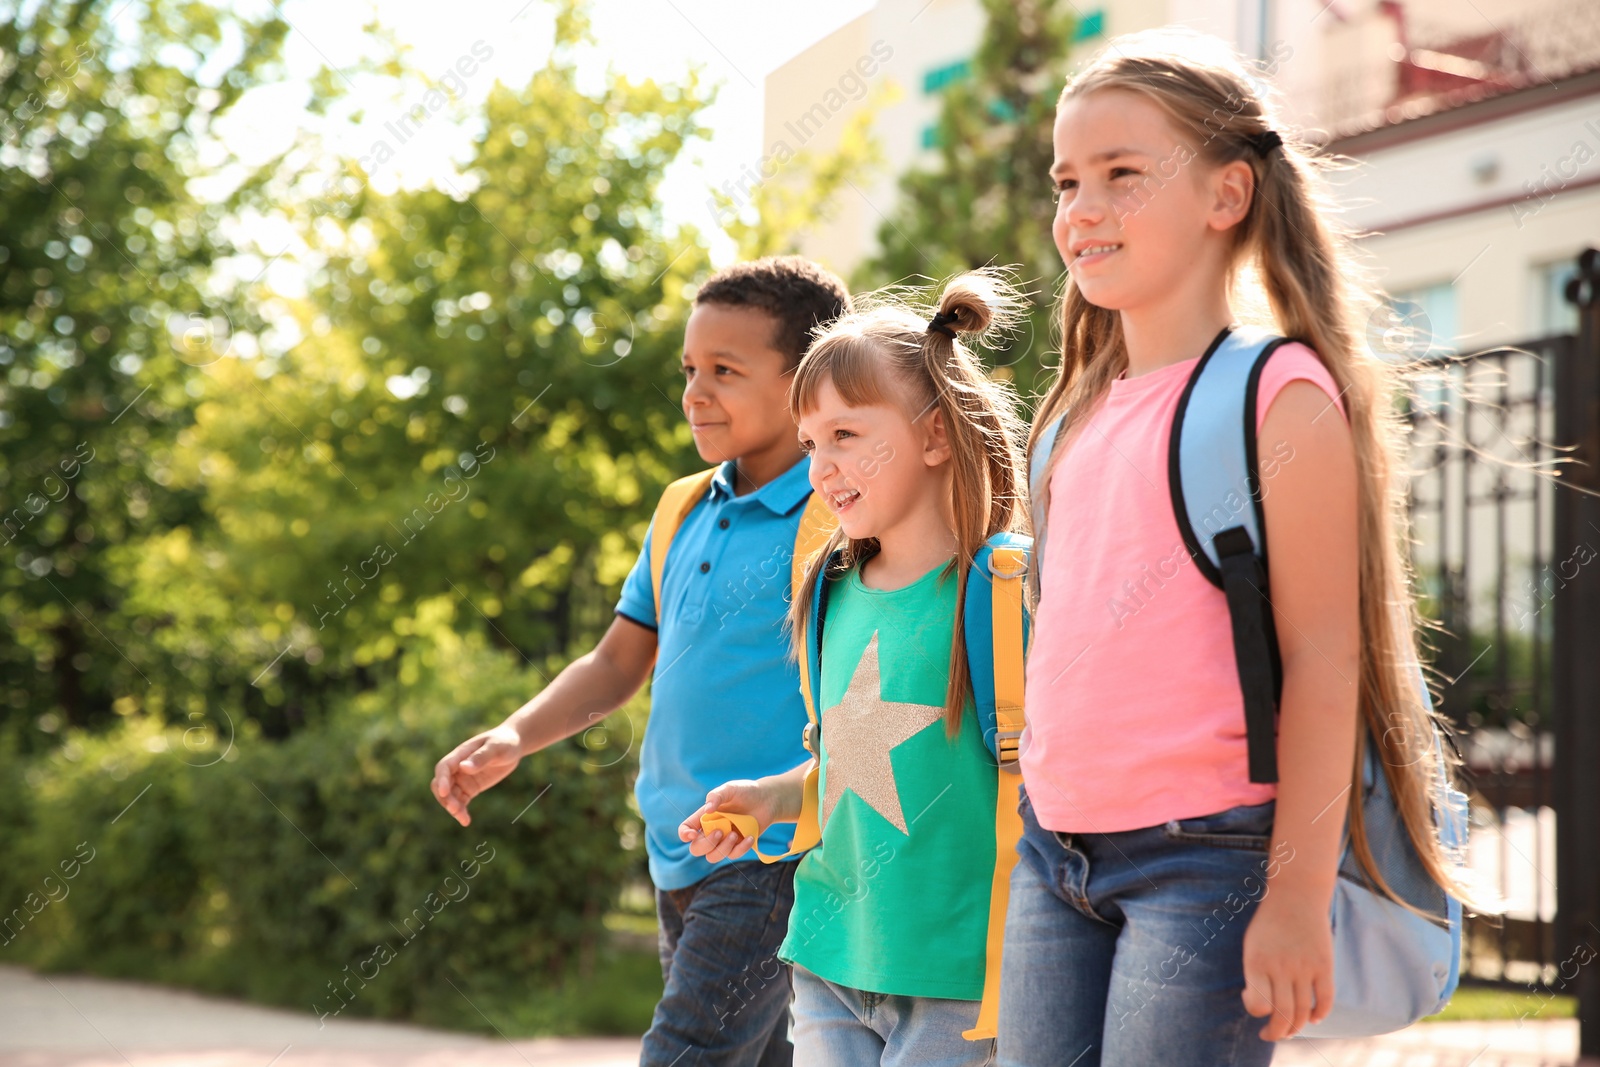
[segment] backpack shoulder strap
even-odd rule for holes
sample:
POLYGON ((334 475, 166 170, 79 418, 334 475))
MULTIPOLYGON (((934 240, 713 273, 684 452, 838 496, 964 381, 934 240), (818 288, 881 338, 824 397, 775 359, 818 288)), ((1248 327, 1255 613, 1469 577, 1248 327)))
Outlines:
POLYGON ((812 492, 805 505, 797 529, 791 565, 791 600, 799 596, 809 564, 824 548, 837 527, 837 518, 828 507, 820 494, 812 492))
MULTIPOLYGON (((805 748, 813 755, 813 761, 804 779, 802 807, 788 855, 800 853, 816 846, 821 839, 819 785, 820 760, 819 747, 820 722, 817 702, 820 698, 821 645, 822 631, 830 582, 828 575, 837 556, 836 552, 818 563, 821 569, 813 590, 805 639, 799 650, 799 666, 802 694, 809 720, 804 737, 805 748)), ((771 862, 779 857, 762 857, 763 862, 771 862)))
POLYGON ((1031 538, 1021 534, 996 533, 976 554, 968 576, 963 620, 974 703, 987 748, 1003 766, 1014 766, 1022 727, 1022 653, 1027 621, 1021 600, 1011 601, 1012 594, 1019 596, 1034 549, 1031 538))
POLYGON ((1029 460, 1029 496, 1033 538, 1032 552, 1035 569, 1042 566, 1042 557, 1046 536, 1046 527, 1048 503, 1048 482, 1053 456, 1060 443, 1060 434, 1067 414, 1064 410, 1040 433, 1029 460))
POLYGON ((798 647, 801 690, 809 720, 814 727, 819 721, 820 712, 817 706, 820 690, 821 652, 822 632, 830 583, 829 575, 842 550, 836 550, 824 561, 819 561, 820 572, 812 590, 804 641, 798 647))
POLYGON ((1021 837, 1019 744, 1023 725, 1024 656, 1028 622, 1024 608, 1023 585, 1030 562, 1032 540, 1019 534, 995 534, 977 555, 969 577, 964 621, 975 703, 991 717, 980 721, 999 768, 995 818, 995 860, 988 920, 984 990, 978 1020, 963 1036, 972 1041, 996 1037, 1002 950, 1011 874, 1017 861, 1016 844, 1021 837))
POLYGON ((661 603, 664 572, 669 548, 682 522, 709 490, 717 468, 710 469, 675 480, 666 487, 657 506, 652 523, 651 542, 651 575, 657 622, 659 626, 662 616, 661 603))
POLYGON ((1169 439, 1169 487, 1175 519, 1185 545, 1202 576, 1225 592, 1232 626, 1236 665, 1244 701, 1251 782, 1276 782, 1276 710, 1281 687, 1281 667, 1268 593, 1264 508, 1257 461, 1256 404, 1260 374, 1269 356, 1288 339, 1259 330, 1239 328, 1221 332, 1193 371, 1178 402, 1169 439))
POLYGON ((998 761, 995 665, 993 651, 993 579, 989 570, 994 550, 993 545, 985 543, 975 554, 967 578, 962 622, 974 708, 983 739, 991 754, 998 761))
POLYGON ((1214 585, 1222 587, 1221 552, 1215 541, 1223 531, 1242 526, 1256 555, 1265 560, 1264 514, 1257 466, 1256 401, 1260 373, 1271 354, 1289 339, 1255 329, 1237 328, 1221 334, 1197 365, 1179 399, 1169 440, 1169 489, 1180 534, 1202 574, 1214 585))

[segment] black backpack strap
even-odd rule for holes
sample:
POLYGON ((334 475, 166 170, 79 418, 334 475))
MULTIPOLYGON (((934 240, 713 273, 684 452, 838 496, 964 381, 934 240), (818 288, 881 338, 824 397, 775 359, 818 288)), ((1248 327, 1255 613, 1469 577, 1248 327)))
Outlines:
POLYGON ((1249 778, 1252 783, 1277 782, 1275 716, 1281 693, 1281 661, 1278 651, 1270 602, 1266 595, 1266 573, 1264 563, 1257 555, 1248 533, 1239 525, 1219 532, 1213 540, 1220 557, 1220 572, 1230 616, 1236 665, 1244 703, 1249 762, 1249 778))
POLYGON ((1190 376, 1176 408, 1169 444, 1169 483, 1175 519, 1184 542, 1200 573, 1225 593, 1230 616, 1235 659, 1244 705, 1251 782, 1276 782, 1276 715, 1281 692, 1282 669, 1269 595, 1264 512, 1257 460, 1256 403, 1259 376, 1269 356, 1288 339, 1254 330, 1232 329, 1220 333, 1190 376))

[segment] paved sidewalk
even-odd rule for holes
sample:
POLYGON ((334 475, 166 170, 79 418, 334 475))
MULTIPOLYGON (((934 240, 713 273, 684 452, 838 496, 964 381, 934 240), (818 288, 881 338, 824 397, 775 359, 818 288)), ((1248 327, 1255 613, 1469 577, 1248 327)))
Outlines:
POLYGON ((1559 1019, 1521 1023, 1515 1021, 1423 1023, 1381 1038, 1355 1041, 1293 1041, 1282 1044, 1273 1060, 1274 1067, 1573 1067, 1577 1063, 1578 1029, 1576 1020, 1559 1019))
POLYGON ((638 1063, 638 1039, 546 1039, 510 1041, 377 1021, 329 1019, 322 1026, 315 1015, 219 999, 182 990, 81 976, 38 975, 17 967, 0 966, 0 1067, 269 1067, 588 1067, 631 1067, 638 1063))
MULTIPOLYGON (((511 1041, 382 1022, 330 1019, 321 1027, 314 1015, 257 1006, 148 985, 75 976, 41 976, 16 967, 0 966, 0 1067, 631 1067, 638 1062, 638 1039, 550 1039, 511 1041)), ((1424 1024, 1371 1041, 1290 1042, 1281 1047, 1273 1063, 1280 1067, 1575 1067, 1578 1031, 1573 1020, 1544 1020, 1519 1025, 1515 1022, 1424 1024)))

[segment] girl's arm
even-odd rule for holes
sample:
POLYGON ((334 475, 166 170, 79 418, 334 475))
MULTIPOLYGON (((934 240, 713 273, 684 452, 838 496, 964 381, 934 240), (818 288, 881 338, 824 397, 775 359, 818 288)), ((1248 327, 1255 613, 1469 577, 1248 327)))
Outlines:
POLYGON ((1286 441, 1292 456, 1263 485, 1267 545, 1271 564, 1270 594, 1283 668, 1278 747, 1279 779, 1267 889, 1244 937, 1245 1007, 1254 1016, 1272 1016, 1260 1034, 1264 1040, 1281 1040, 1326 1017, 1333 1003, 1333 955, 1330 913, 1355 754, 1360 652, 1357 487, 1353 438, 1344 416, 1319 386, 1299 379, 1284 386, 1268 410, 1259 437, 1273 448, 1286 441))
POLYGON ((814 760, 809 760, 790 771, 756 780, 735 780, 718 787, 707 794, 705 804, 680 824, 678 837, 689 844, 691 854, 705 857, 712 862, 741 856, 755 846, 757 838, 744 836, 735 831, 705 833, 701 825, 702 816, 714 811, 751 815, 763 830, 777 822, 797 822, 802 810, 805 778, 814 760))

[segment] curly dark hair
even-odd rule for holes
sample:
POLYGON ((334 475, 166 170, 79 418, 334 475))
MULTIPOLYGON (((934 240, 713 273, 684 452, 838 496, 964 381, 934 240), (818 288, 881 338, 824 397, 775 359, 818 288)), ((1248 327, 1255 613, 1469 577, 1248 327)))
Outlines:
POLYGON ((805 353, 817 328, 830 326, 835 319, 854 310, 848 290, 840 278, 811 260, 793 255, 767 257, 730 266, 713 274, 698 290, 694 303, 754 308, 767 312, 776 321, 771 346, 784 355, 791 370, 805 353))

